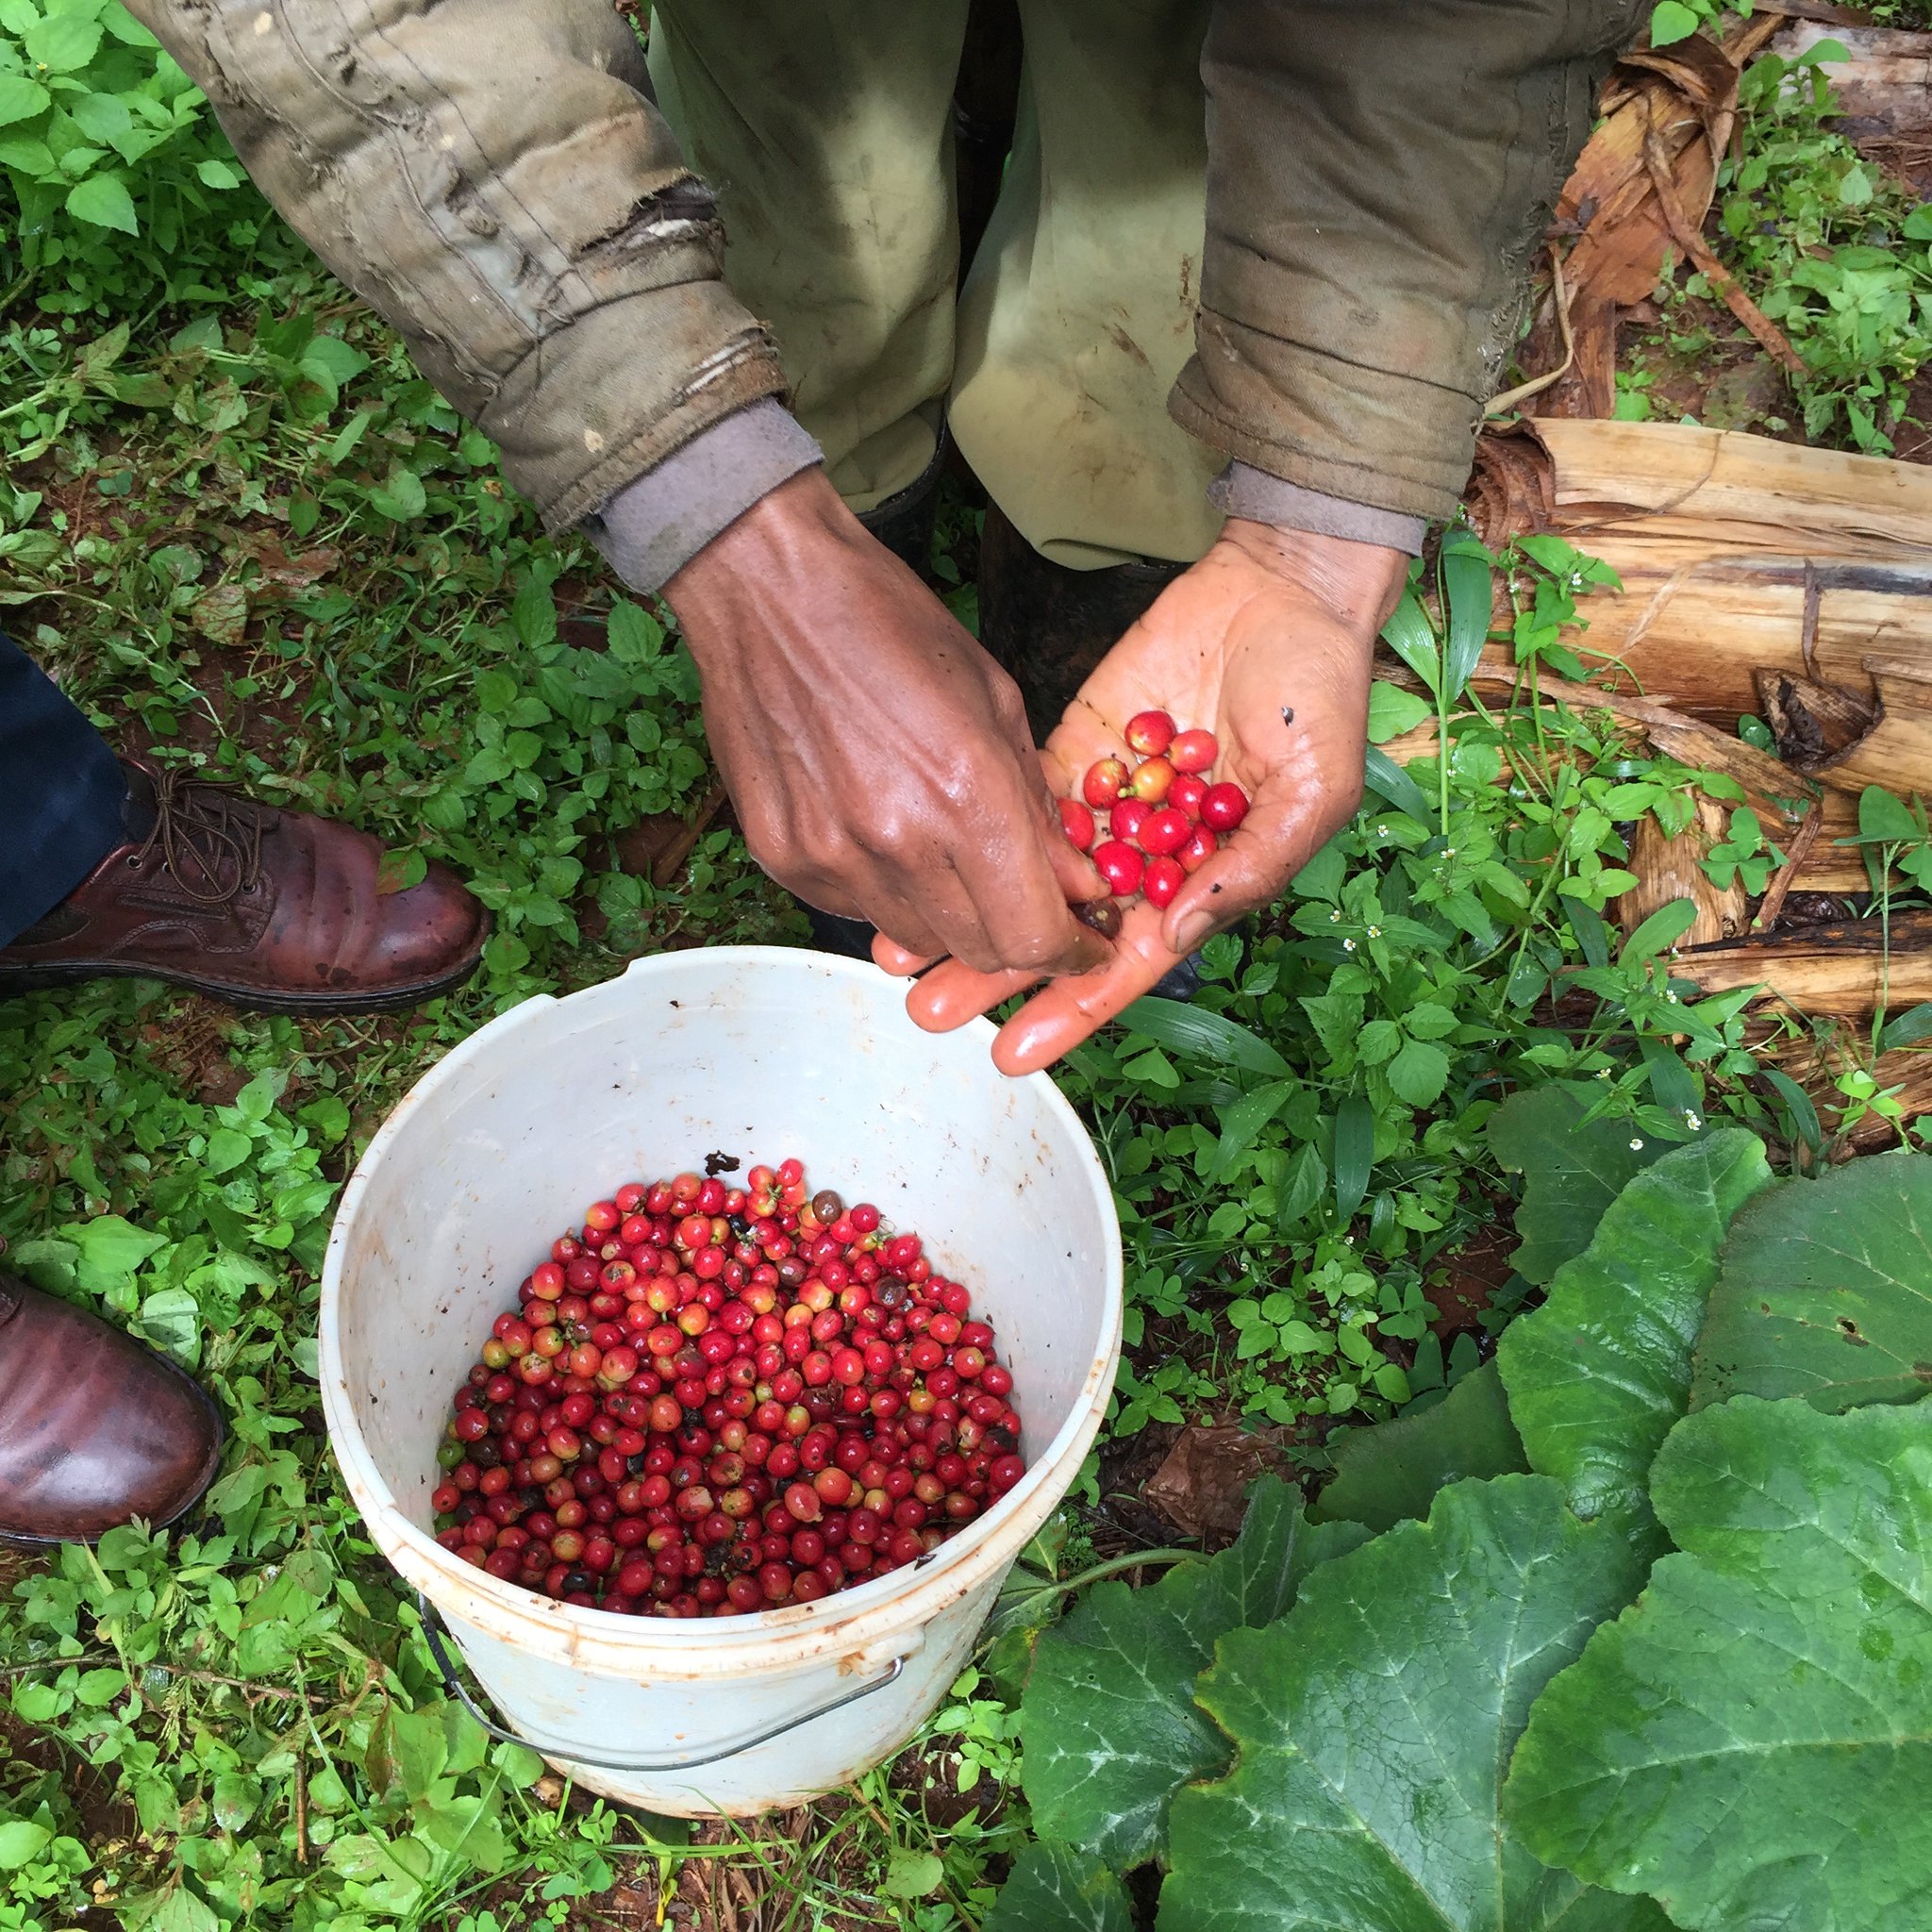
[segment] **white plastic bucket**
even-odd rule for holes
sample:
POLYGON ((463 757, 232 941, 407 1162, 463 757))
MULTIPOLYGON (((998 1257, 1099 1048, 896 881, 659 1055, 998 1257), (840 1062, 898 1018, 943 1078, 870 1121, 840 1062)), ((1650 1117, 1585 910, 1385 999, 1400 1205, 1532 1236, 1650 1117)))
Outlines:
POLYGON ((562 1001, 537 997, 482 1028, 420 1080, 375 1136, 346 1188, 326 1255, 320 1314, 321 1385, 332 1447, 377 1546, 442 1619, 511 1731, 592 1790, 668 1815, 749 1814, 831 1790, 906 1742, 947 1690, 1012 1560, 1059 1504, 1095 1438, 1114 1379, 1122 1323, 1119 1232, 1107 1180, 1081 1123, 1044 1074, 1009 1082, 992 1068, 985 1022, 941 1037, 919 1031, 904 1014, 903 986, 869 965, 797 950, 740 948, 662 955, 562 1001), (596 1191, 698 1165, 714 1149, 750 1162, 800 1157, 813 1183, 877 1203, 890 1222, 920 1231, 938 1267, 968 1282, 1012 1370, 1028 1472, 1001 1503, 916 1565, 810 1605, 723 1620, 635 1619, 554 1604, 460 1561, 428 1533, 435 1451, 446 1409, 494 1315, 514 1305, 516 1285, 596 1191))

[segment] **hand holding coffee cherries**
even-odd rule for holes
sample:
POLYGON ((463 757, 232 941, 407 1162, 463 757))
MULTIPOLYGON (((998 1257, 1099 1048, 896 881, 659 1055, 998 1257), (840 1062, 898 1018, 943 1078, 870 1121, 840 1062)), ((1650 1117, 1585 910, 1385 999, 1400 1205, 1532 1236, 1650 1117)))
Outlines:
MULTIPOLYGON (((1042 752, 1049 786, 1060 798, 1085 803, 1084 783, 1097 761, 1120 758, 1129 784, 1138 766, 1128 724, 1156 710, 1214 738, 1213 778, 1250 800, 1245 813, 1216 830, 1202 794, 1199 813, 1217 842, 1191 873, 1183 854, 1148 854, 1145 819, 1138 828, 1141 899, 1126 904, 1110 961, 1096 970, 1053 981, 1003 1025, 992 1053, 1001 1071, 1019 1075, 1050 1065, 1142 994, 1209 936, 1275 899, 1294 874, 1351 816, 1360 796, 1374 641, 1405 580, 1407 558, 1398 551, 1231 519, 1209 553, 1176 580, 1113 648, 1071 706, 1042 752), (1184 874, 1163 905, 1154 901, 1174 881, 1163 867, 1150 894, 1145 874, 1153 858, 1174 856, 1184 874)), ((1039 972, 979 972, 955 958, 927 972, 908 995, 908 1012, 929 1030, 951 1030, 1041 980, 1039 972)), ((874 955, 889 972, 918 974, 931 961, 881 938, 874 955)), ((1110 888, 1132 871, 1096 837, 1095 865, 1123 864, 1110 888)), ((1232 791, 1216 809, 1236 811, 1232 791)), ((1156 827, 1157 845, 1174 829, 1156 827)))

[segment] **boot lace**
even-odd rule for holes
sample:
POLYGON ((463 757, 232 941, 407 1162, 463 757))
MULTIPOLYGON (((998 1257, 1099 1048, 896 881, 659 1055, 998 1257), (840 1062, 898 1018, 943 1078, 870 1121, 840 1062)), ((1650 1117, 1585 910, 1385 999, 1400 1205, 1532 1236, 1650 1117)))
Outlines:
POLYGON ((140 866, 158 848, 164 866, 190 898, 208 906, 226 906, 240 892, 253 892, 261 874, 261 843, 268 817, 255 804, 174 768, 165 768, 153 774, 155 822, 130 863, 140 866))

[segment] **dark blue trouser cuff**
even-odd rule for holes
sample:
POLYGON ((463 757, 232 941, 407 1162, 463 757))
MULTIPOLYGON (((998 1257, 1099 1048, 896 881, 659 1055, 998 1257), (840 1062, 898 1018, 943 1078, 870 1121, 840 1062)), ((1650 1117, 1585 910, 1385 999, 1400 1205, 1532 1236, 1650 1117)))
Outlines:
POLYGON ((64 899, 126 835, 123 824, 125 778, 108 743, 81 712, 13 641, 0 634, 0 946, 8 943, 64 899))

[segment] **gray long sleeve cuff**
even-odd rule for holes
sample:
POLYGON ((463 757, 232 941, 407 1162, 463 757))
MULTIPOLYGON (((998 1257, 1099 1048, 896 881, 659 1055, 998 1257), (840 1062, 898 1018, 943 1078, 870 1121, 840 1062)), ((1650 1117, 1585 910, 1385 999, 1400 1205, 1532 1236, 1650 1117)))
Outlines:
POLYGON ((1319 492, 1236 459, 1208 485, 1208 498, 1226 515, 1340 539, 1374 544, 1420 556, 1426 528, 1425 519, 1319 492))
POLYGON ((613 571, 633 590, 656 591, 706 545, 773 489, 824 458, 819 444, 774 397, 758 400, 718 422, 609 497, 582 525, 613 571))

